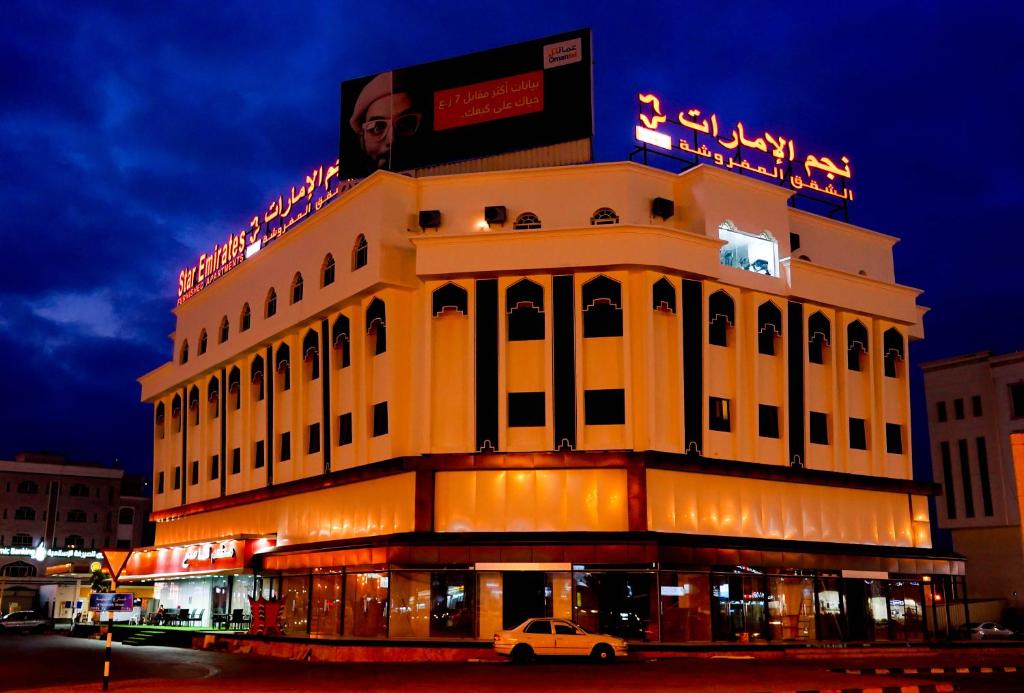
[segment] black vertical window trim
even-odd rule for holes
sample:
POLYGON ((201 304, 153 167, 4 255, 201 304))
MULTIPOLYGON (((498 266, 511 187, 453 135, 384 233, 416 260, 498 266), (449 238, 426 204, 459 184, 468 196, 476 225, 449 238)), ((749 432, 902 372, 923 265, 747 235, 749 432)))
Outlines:
POLYGON ((965 516, 969 518, 975 517, 975 512, 973 494, 973 490, 970 467, 968 444, 966 439, 960 439, 958 443, 965 511, 965 516))
POLYGON ((695 446, 698 453, 702 450, 703 418, 703 306, 704 302, 702 282, 695 280, 684 280, 682 289, 683 361, 684 388, 684 430, 686 451, 695 446))
POLYGON ((805 341, 804 330, 805 322, 802 302, 789 302, 788 307, 788 384, 789 452, 791 464, 805 464, 805 419, 806 415, 804 393, 804 349, 805 341))
POLYGON ((330 370, 329 366, 330 350, 328 342, 330 333, 327 319, 321 319, 320 342, 322 397, 322 424, 321 428, 322 438, 323 468, 325 475, 331 471, 331 442, 330 437, 331 423, 330 370))
POLYGON ((267 372, 265 376, 266 407, 267 417, 265 455, 267 486, 273 486, 274 440, 274 402, 276 370, 273 359, 273 349, 272 345, 266 348, 266 356, 267 372))
MULTIPOLYGON (((183 421, 181 427, 181 446, 182 444, 181 455, 180 475, 182 482, 180 485, 181 495, 181 504, 185 505, 187 501, 186 498, 186 489, 188 484, 183 482, 187 477, 187 444, 188 430, 189 426, 183 421)), ((187 405, 188 400, 187 395, 187 388, 182 388, 182 402, 185 407, 181 414, 182 419, 186 419, 188 410, 187 405)))
POLYGON ((220 468, 219 472, 220 488, 220 494, 222 497, 226 495, 226 485, 227 455, 226 438, 227 418, 229 414, 227 405, 228 387, 226 375, 226 369, 222 367, 220 381, 223 385, 220 394, 220 453, 219 460, 220 468))
POLYGON ((946 498, 947 516, 950 519, 956 519, 957 515, 953 477, 951 453, 949 443, 944 441, 940 445, 941 457, 943 469, 943 492, 946 498))
POLYGON ((982 493, 983 507, 985 516, 990 517, 994 515, 989 471, 987 456, 987 450, 986 439, 983 437, 977 437, 976 444, 982 493))
POLYGON ((574 277, 570 275, 553 276, 553 294, 552 298, 553 312, 553 410, 554 448, 558 451, 565 442, 573 450, 576 445, 575 330, 573 309, 574 305, 574 277))
POLYGON ((484 450, 487 446, 496 451, 498 446, 498 279, 478 279, 476 284, 475 329, 476 401, 476 445, 478 450, 484 450))

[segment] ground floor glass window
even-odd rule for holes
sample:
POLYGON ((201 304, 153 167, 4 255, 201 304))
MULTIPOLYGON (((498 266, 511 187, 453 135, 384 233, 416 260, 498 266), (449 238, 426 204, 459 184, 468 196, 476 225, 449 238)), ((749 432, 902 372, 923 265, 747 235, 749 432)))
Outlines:
POLYGON ((665 642, 678 642, 711 641, 711 620, 709 576, 705 574, 662 572, 660 591, 661 621, 661 639, 665 642))

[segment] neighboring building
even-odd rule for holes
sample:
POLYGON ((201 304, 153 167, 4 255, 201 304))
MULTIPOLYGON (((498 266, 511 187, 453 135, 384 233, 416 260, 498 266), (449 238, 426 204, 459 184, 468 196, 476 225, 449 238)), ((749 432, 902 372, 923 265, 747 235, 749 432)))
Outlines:
POLYGON ((141 477, 126 477, 123 470, 71 462, 59 455, 22 453, 13 461, 0 461, 0 488, 3 492, 0 508, 0 610, 40 609, 57 618, 70 618, 77 609, 74 585, 88 580, 88 565, 102 558, 101 548, 117 546, 127 548, 140 545, 152 539, 146 529, 151 505, 148 488, 141 477), (46 574, 59 568, 68 568, 62 576, 46 574))
POLYGON ((942 483, 942 494, 937 500, 939 526, 951 530, 955 551, 967 557, 972 596, 1006 598, 1010 606, 1024 607, 1024 539, 1021 522, 1024 499, 1024 351, 997 356, 988 351, 930 362, 923 365, 930 431, 933 478, 942 483))
POLYGON ((189 608, 209 625, 211 615, 245 608, 247 593, 282 598, 286 634, 322 638, 480 638, 529 616, 553 615, 633 639, 669 642, 719 641, 914 640, 945 627, 948 603, 964 598, 962 559, 932 550, 927 499, 936 486, 912 480, 907 341, 923 336, 919 291, 896 283, 892 251, 896 238, 789 207, 791 191, 703 165, 676 175, 629 162, 410 178, 378 171, 177 307, 172 360, 140 378, 143 399, 153 405, 155 546, 115 562, 120 584, 151 583, 165 607, 189 608))

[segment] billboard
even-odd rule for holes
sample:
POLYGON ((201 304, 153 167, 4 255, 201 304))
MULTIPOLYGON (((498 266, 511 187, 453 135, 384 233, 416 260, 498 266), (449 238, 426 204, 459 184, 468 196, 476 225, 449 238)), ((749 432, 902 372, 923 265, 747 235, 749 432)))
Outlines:
POLYGON ((362 178, 377 170, 403 171, 591 138, 593 129, 591 36, 588 28, 504 47, 345 81, 341 86, 340 177, 362 178))

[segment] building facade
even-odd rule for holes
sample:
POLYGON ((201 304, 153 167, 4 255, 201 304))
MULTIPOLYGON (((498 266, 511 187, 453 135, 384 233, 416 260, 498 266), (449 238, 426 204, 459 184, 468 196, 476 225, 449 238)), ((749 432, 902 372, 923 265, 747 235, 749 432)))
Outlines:
POLYGON ((172 360, 140 378, 143 399, 153 405, 155 548, 135 552, 117 569, 119 581, 151 581, 173 606, 200 606, 208 614, 249 604, 216 596, 245 591, 281 600, 286 635, 319 638, 490 638, 494 631, 540 614, 571 618, 586 628, 660 642, 920 639, 945 627, 947 603, 963 598, 963 561, 932 550, 927 498, 936 488, 911 478, 908 341, 924 336, 917 290, 896 284, 892 253, 895 238, 795 209, 788 204, 791 191, 703 165, 677 175, 629 162, 411 178, 380 171, 177 307, 172 360))
POLYGON ((1024 539, 1021 522, 1024 487, 1024 352, 997 355, 982 352, 930 362, 922 365, 924 371, 932 456, 933 478, 941 482, 943 490, 936 503, 939 527, 951 530, 955 550, 966 557, 971 573, 971 591, 974 596, 1003 598, 1014 608, 1024 607, 1024 539))

